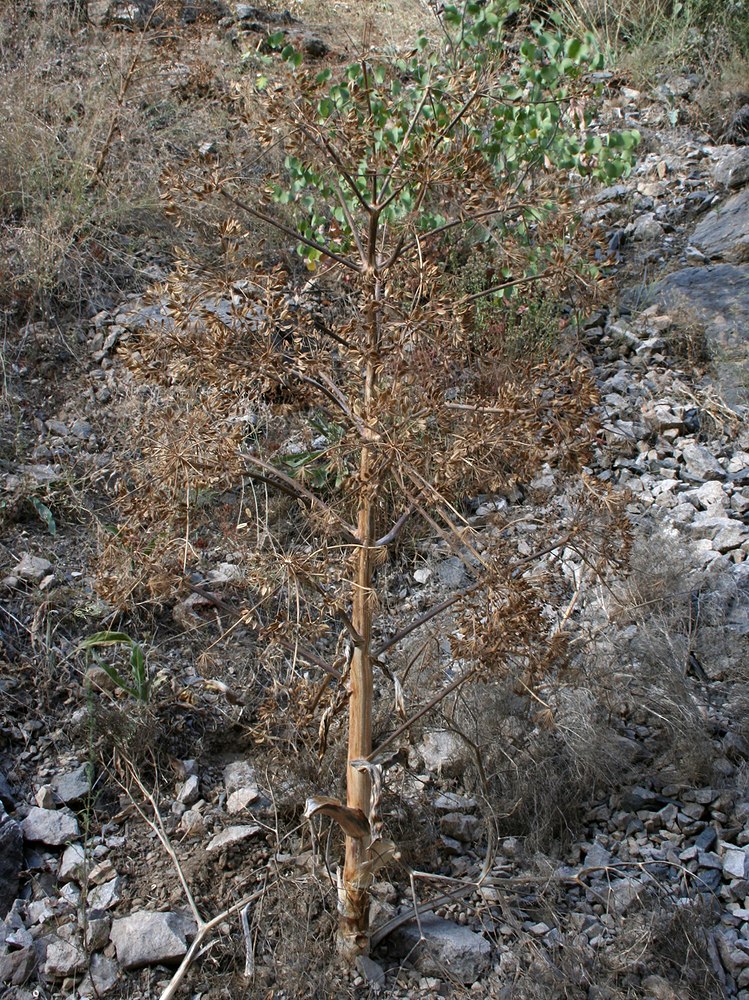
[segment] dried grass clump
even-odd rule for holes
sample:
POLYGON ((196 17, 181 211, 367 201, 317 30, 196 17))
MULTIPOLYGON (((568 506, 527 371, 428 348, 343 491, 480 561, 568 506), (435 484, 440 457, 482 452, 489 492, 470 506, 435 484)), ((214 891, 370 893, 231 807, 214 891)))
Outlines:
MULTIPOLYGON (((166 163, 191 161, 203 143, 228 130, 234 104, 224 66, 225 46, 199 24, 179 27, 182 35, 190 33, 197 57, 176 46, 168 28, 158 29, 154 17, 142 31, 122 31, 71 19, 64 4, 52 4, 34 13, 18 5, 6 16, 0 48, 0 107, 4 116, 0 140, 0 219, 5 263, 0 268, 0 306, 20 317, 83 311, 90 302, 98 309, 147 281, 143 272, 152 264, 172 260, 174 245, 183 239, 161 209, 158 180, 166 163)), ((191 219, 191 240, 199 239, 200 225, 191 219)), ((241 140, 232 151, 240 158, 248 152, 241 140)))

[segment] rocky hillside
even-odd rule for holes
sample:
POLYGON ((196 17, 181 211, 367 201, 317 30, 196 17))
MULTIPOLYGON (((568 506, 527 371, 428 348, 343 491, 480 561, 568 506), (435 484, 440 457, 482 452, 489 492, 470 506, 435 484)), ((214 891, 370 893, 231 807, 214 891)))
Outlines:
MULTIPOLYGON (((6 308, 0 485, 0 993, 9 999, 53 998, 462 996, 583 1000, 749 998, 749 286, 749 156, 744 107, 709 135, 698 124, 699 75, 665 73, 652 89, 606 73, 602 117, 643 133, 642 153, 633 174, 614 187, 588 192, 582 220, 597 232, 612 289, 608 304, 586 318, 567 347, 595 375, 601 427, 591 465, 574 483, 552 464, 511 495, 472 497, 468 521, 485 550, 510 539, 530 551, 534 526, 559 519, 579 503, 579 491, 612 488, 625 507, 632 538, 625 568, 604 584, 572 548, 556 554, 567 580, 560 621, 576 621, 569 668, 533 693, 533 708, 511 688, 477 686, 449 711, 427 715, 388 766, 385 819, 404 855, 374 886, 372 955, 350 971, 335 966, 331 844, 300 817, 305 798, 318 789, 320 763, 287 740, 272 714, 280 705, 252 663, 243 607, 244 570, 234 511, 216 504, 214 532, 201 541, 201 571, 159 607, 123 613, 108 602, 101 586, 103 540, 116 529, 112 507, 134 397, 121 351, 146 323, 163 320, 165 308, 142 293, 170 272, 169 254, 139 248, 138 283, 93 294, 71 320, 19 316, 17 301, 6 308), (92 661, 80 647, 87 636, 115 627, 128 638, 128 659, 92 661), (148 672, 138 675, 138 656, 146 650, 148 672)), ((347 43, 326 7, 306 13, 217 4, 198 12, 205 46, 252 47, 281 25, 317 60, 347 43)), ((462 562, 435 536, 393 568, 393 599, 426 610, 467 582, 462 562)), ((142 5, 117 3, 97 15, 102 30, 156 26, 142 5)), ((176 46, 166 68, 173 88, 187 80, 176 46)), ((448 650, 438 629, 428 638, 448 679, 448 650)), ((206 157, 217 140, 206 121, 206 157)), ((406 652, 421 671, 418 643, 406 652)))

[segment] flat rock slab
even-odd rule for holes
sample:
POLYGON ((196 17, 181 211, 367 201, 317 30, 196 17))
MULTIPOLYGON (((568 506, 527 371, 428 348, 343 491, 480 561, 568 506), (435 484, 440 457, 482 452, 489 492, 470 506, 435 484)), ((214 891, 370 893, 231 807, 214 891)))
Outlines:
POLYGON ((18 562, 13 571, 15 575, 24 580, 38 583, 52 568, 52 563, 48 560, 25 553, 18 562))
POLYGON ((73 814, 64 810, 55 810, 32 807, 22 825, 24 837, 29 841, 40 842, 50 846, 61 846, 79 838, 80 834, 77 820, 73 814))
POLYGON ((66 804, 82 801, 90 793, 91 783, 89 779, 89 766, 83 763, 76 770, 60 775, 53 779, 52 786, 61 801, 66 804))
POLYGON ((262 831, 262 827, 256 824, 240 825, 228 827, 214 836, 207 846, 207 852, 213 852, 233 845, 251 837, 262 831))
MULTIPOLYGON (((749 264, 724 264, 687 267, 666 276, 651 287, 646 296, 647 302, 656 302, 674 315, 679 329, 688 334, 690 321, 704 331, 709 345, 715 357, 714 364, 720 386, 730 402, 732 396, 738 401, 744 401, 746 393, 746 364, 749 357, 749 264)), ((749 216, 746 223, 749 234, 749 216)))
POLYGON ((693 313, 696 319, 704 326, 709 337, 725 347, 749 342, 749 265, 717 264, 704 266, 687 267, 666 276, 651 287, 647 297, 651 301, 658 302, 669 309, 683 309, 693 313))
POLYGON ((749 260, 749 186, 727 199, 710 212, 705 217, 697 226, 692 236, 692 242, 711 259, 720 259, 737 263, 749 260))
POLYGON ((110 939, 115 946, 118 962, 124 969, 132 969, 150 965, 178 961, 187 951, 186 934, 187 930, 185 917, 181 914, 170 912, 136 911, 127 917, 113 921, 110 939))
POLYGON ((78 974, 84 970, 87 964, 87 957, 81 942, 75 938, 68 940, 56 935, 50 935, 42 939, 46 947, 46 954, 42 969, 44 975, 57 979, 61 979, 78 974))
POLYGON ((391 941, 403 954, 409 954, 409 958, 424 975, 442 976, 448 975, 464 983, 473 983, 490 968, 492 949, 489 941, 465 927, 437 917, 430 917, 421 920, 423 941, 420 936, 418 926, 414 923, 403 925, 392 934, 391 941))

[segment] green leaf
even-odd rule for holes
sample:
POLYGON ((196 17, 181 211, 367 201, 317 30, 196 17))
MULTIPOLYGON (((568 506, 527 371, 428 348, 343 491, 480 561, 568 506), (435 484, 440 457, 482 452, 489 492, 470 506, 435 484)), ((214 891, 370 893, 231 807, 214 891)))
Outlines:
POLYGON ((52 512, 48 506, 35 497, 31 497, 31 502, 40 518, 45 524, 50 535, 56 536, 57 530, 56 523, 52 512))

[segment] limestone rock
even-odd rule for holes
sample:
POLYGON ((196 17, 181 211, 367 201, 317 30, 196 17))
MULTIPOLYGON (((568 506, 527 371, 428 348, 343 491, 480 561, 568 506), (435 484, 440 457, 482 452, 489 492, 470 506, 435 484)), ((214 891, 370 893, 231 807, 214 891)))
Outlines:
POLYGON ((79 987, 78 994, 83 1000, 97 1000, 111 990, 117 983, 119 976, 119 967, 113 959, 99 953, 95 953, 91 957, 89 971, 79 987))
POLYGON ((176 962, 186 953, 187 945, 183 915, 172 912, 156 912, 142 910, 113 922, 110 938, 115 947, 119 964, 126 969, 132 969, 154 964, 176 962))
POLYGON ((472 843, 480 836, 481 828, 480 820, 476 817, 457 812, 452 812, 443 816, 440 822, 441 832, 447 836, 464 843, 472 843))
POLYGON ((697 226, 692 237, 692 242, 711 259, 720 259, 737 263, 749 260, 749 187, 730 197, 707 215, 697 226))
POLYGON ((224 782, 228 796, 229 795, 241 788, 256 786, 256 770, 248 761, 240 760, 231 763, 224 768, 224 782))
POLYGON ((52 563, 48 560, 25 553, 13 570, 13 574, 23 580, 37 583, 52 570, 52 563))
POLYGON ((63 936, 64 927, 58 934, 45 936, 42 940, 46 948, 46 953, 42 968, 44 974, 53 978, 62 979, 79 973, 86 967, 86 952, 77 936, 73 933, 63 936))
POLYGON ((198 800, 200 796, 199 779, 197 775, 191 775, 186 780, 181 787, 177 796, 178 801, 189 807, 195 804, 198 800))
POLYGON ((687 443, 682 449, 682 457, 686 467, 686 471, 691 478, 704 481, 725 479, 726 473, 725 469, 706 447, 693 443, 687 443))
POLYGON ((20 986, 28 981, 32 975, 36 966, 36 956, 32 947, 27 947, 0 955, 0 987, 15 986, 20 986))
POLYGON ((96 886, 89 892, 88 899, 89 904, 93 909, 105 911, 112 908, 120 902, 122 893, 123 879, 118 876, 100 885, 96 886))
POLYGON ((60 864, 58 875, 59 880, 64 883, 73 880, 79 881, 86 866, 86 855, 83 845, 79 843, 75 843, 68 846, 63 853, 60 864))
POLYGON ((489 941, 467 928, 436 917, 428 917, 421 920, 424 941, 420 939, 418 926, 410 923, 398 928, 391 936, 391 942, 403 953, 409 953, 411 960, 424 975, 448 976, 464 983, 473 983, 490 967, 492 950, 489 941))
POLYGON ((422 741, 417 748, 426 768, 431 771, 448 776, 456 776, 464 771, 465 763, 465 746, 458 736, 448 730, 440 730, 426 733, 422 741))
POLYGON ((26 840, 40 842, 50 846, 60 846, 70 841, 77 840, 80 834, 77 820, 73 814, 65 810, 54 810, 32 807, 22 825, 23 833, 26 840))
POLYGON ((84 800, 89 793, 91 786, 89 778, 89 768, 87 764, 83 764, 75 770, 58 776, 52 782, 52 786, 59 799, 66 805, 84 800))
POLYGON ((744 879, 749 872, 749 860, 746 849, 729 846, 725 852, 723 860, 723 873, 725 878, 732 879, 744 879))
POLYGON ((713 168, 713 179, 718 186, 729 188, 738 188, 749 182, 749 147, 745 147, 732 150, 720 158, 713 168))
POLYGON ((221 831, 213 837, 206 847, 207 852, 213 852, 233 845, 249 838, 262 831, 262 827, 256 824, 231 826, 221 831))
POLYGON ((261 796, 258 786, 251 786, 239 788, 230 794, 227 799, 226 808, 229 815, 234 815, 245 810, 249 805, 258 800, 261 796))

